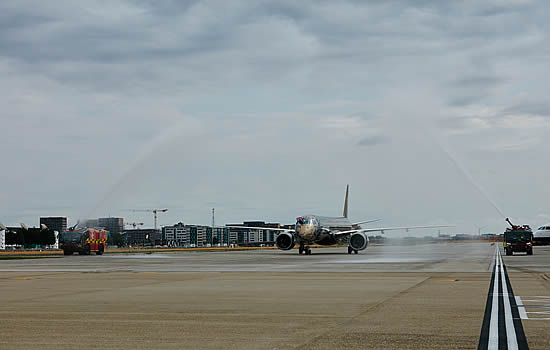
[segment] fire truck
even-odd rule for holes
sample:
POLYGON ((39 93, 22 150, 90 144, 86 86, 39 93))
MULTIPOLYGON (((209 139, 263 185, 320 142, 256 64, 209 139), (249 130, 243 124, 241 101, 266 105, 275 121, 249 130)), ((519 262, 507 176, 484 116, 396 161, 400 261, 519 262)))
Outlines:
POLYGON ((513 255, 514 252, 526 252, 528 256, 533 254, 533 234, 531 229, 529 225, 525 225, 521 226, 512 224, 510 220, 506 217, 506 221, 510 224, 511 228, 507 228, 504 234, 504 248, 507 256, 513 255))
POLYGON ((62 233, 59 238, 59 246, 63 251, 65 255, 71 255, 75 252, 77 252, 81 255, 89 255, 94 251, 97 255, 101 255, 104 253, 107 243, 108 233, 104 230, 99 230, 87 228, 79 229, 73 228, 62 233))

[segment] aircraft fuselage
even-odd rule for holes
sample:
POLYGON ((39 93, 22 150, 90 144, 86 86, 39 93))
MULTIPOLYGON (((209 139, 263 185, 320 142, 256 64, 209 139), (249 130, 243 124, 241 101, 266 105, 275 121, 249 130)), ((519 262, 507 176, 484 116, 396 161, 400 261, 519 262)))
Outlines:
POLYGON ((305 215, 297 218, 295 227, 296 237, 299 241, 308 244, 332 245, 338 243, 334 236, 329 233, 332 231, 339 231, 352 230, 353 226, 347 217, 329 217, 313 215, 305 215))

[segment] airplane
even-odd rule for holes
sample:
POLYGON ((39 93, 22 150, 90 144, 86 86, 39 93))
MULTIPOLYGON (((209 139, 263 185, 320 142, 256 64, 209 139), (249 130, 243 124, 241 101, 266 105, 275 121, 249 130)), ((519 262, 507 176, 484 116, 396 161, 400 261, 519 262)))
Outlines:
POLYGON ((281 250, 291 250, 298 242, 299 246, 299 254, 311 255, 311 248, 308 246, 312 244, 325 245, 333 245, 341 243, 348 243, 348 254, 358 254, 358 252, 366 249, 369 241, 367 233, 372 232, 379 232, 383 233, 388 230, 403 230, 427 228, 433 228, 452 227, 447 225, 425 226, 396 227, 378 228, 370 228, 364 229, 359 225, 379 221, 380 219, 370 220, 352 223, 348 218, 348 208, 349 184, 347 184, 343 212, 342 217, 330 217, 314 215, 308 215, 297 217, 294 229, 289 229, 262 227, 226 226, 232 228, 279 231, 280 232, 276 239, 276 246, 281 250))
POLYGON ((535 245, 546 245, 550 243, 550 224, 546 224, 546 225, 540 227, 534 232, 534 236, 533 240, 535 245))

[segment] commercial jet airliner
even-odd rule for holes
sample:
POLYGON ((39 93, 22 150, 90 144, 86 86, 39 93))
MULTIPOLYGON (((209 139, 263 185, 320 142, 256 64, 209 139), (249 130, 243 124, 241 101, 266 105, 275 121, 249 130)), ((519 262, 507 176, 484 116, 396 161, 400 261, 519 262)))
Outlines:
POLYGON ((299 254, 311 255, 311 248, 308 246, 312 244, 325 245, 331 245, 344 243, 348 243, 348 254, 357 253, 367 248, 369 240, 367 234, 370 232, 379 232, 383 233, 388 230, 403 230, 427 228, 434 228, 451 227, 447 225, 373 228, 362 229, 360 225, 380 220, 378 219, 352 223, 348 218, 348 207, 349 185, 347 185, 346 190, 343 213, 342 217, 329 217, 314 215, 308 215, 297 217, 294 229, 280 229, 265 227, 257 227, 229 226, 230 227, 262 230, 281 231, 276 239, 276 246, 281 250, 289 250, 299 243, 299 254))

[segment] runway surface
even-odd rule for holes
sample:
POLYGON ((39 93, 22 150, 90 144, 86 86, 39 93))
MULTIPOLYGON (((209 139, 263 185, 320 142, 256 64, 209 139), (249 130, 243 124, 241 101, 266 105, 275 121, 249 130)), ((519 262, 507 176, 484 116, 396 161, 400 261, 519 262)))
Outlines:
MULTIPOLYGON (((24 260, 0 260, 0 325, 4 331, 0 341, 0 348, 13 349, 39 348, 50 349, 69 349, 76 345, 105 349, 131 348, 136 349, 226 348, 241 349, 323 349, 346 348, 391 349, 470 349, 478 348, 495 264, 496 245, 485 243, 445 243, 402 246, 373 246, 357 255, 348 255, 346 248, 315 249, 312 256, 299 256, 296 250, 286 252, 271 250, 236 252, 187 252, 163 254, 85 256, 24 260)), ((502 258, 516 302, 514 307, 522 325, 530 349, 549 349, 550 343, 550 247, 535 247, 533 256, 520 255, 502 258)))

